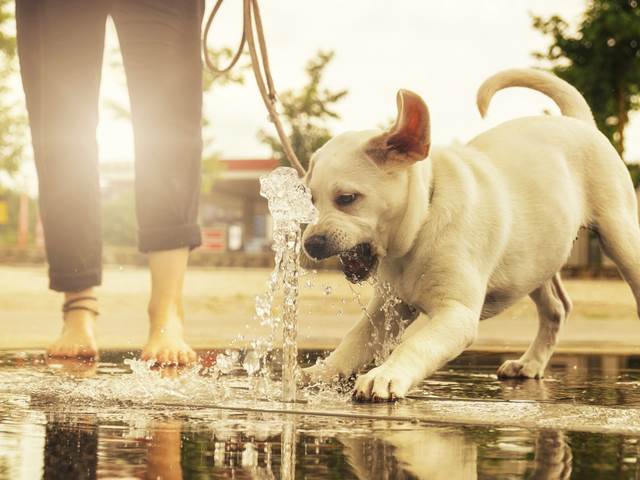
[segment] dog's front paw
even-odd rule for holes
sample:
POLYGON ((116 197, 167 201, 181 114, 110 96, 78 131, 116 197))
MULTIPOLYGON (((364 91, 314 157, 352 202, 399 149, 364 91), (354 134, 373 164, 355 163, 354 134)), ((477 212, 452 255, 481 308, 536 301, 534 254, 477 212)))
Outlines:
POLYGON ((364 402, 368 401, 375 402, 381 402, 394 401, 401 398, 404 398, 413 382, 407 375, 403 375, 383 365, 381 365, 360 376, 357 378, 353 395, 354 400, 364 402))
POLYGON ((520 360, 507 360, 499 368, 497 372, 498 378, 520 378, 539 379, 543 377, 544 371, 544 366, 539 362, 530 360, 526 361, 520 360))

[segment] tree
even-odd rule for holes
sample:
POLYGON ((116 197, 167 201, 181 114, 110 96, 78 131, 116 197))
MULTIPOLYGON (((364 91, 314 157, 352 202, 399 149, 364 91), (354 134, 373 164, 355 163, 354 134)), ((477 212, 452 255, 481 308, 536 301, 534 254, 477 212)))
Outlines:
MULTIPOLYGON (((328 120, 340 118, 339 114, 333 110, 334 106, 348 94, 348 90, 333 90, 322 86, 322 79, 327 67, 334 57, 334 51, 324 52, 320 51, 307 64, 305 68, 308 79, 308 83, 298 90, 286 90, 280 96, 280 101, 282 108, 283 123, 289 131, 289 136, 292 146, 302 165, 306 167, 312 154, 329 140, 332 136, 327 124, 328 120)), ((258 134, 258 138, 270 147, 274 155, 282 164, 287 164, 287 160, 278 138, 261 130, 258 134)))
POLYGON ((640 109, 640 8, 638 0, 590 0, 587 5, 584 15, 575 32, 571 31, 569 23, 557 15, 545 20, 538 16, 533 16, 533 27, 551 38, 551 43, 546 52, 533 54, 539 59, 545 59, 551 62, 553 72, 573 85, 581 92, 591 107, 598 127, 611 141, 622 157, 624 153, 624 132, 629 120, 629 112, 640 109))
MULTIPOLYGON (((17 237, 20 197, 18 193, 12 190, 12 177, 19 171, 20 163, 23 158, 27 136, 27 118, 24 105, 16 99, 15 85, 19 83, 16 78, 18 74, 14 20, 14 2, 10 0, 0 0, 0 197, 0 202, 8 211, 8 223, 0 226, 0 244, 15 243, 17 237)), ((35 208, 30 208, 30 226, 35 226, 35 208)), ((34 207, 34 200, 29 200, 30 206, 34 207)))
POLYGON ((0 171, 11 175, 17 172, 26 146, 26 130, 27 120, 24 106, 15 100, 14 84, 13 80, 17 74, 16 41, 14 30, 14 9, 12 0, 0 0, 0 171))

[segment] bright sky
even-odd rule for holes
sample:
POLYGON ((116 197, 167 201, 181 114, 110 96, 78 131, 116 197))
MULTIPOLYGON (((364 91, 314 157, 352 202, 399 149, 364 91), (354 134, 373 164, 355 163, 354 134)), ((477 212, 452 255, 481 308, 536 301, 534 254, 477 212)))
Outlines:
MULTIPOLYGON (((577 20, 586 0, 488 0, 442 1, 406 0, 398 2, 383 0, 325 0, 321 2, 302 2, 298 0, 270 0, 261 2, 263 19, 276 88, 282 90, 302 85, 304 81, 304 64, 319 48, 336 50, 336 56, 326 75, 325 84, 332 88, 349 90, 349 94, 336 108, 343 118, 332 125, 335 132, 376 127, 395 117, 395 92, 401 88, 409 88, 422 95, 431 109, 432 137, 435 144, 447 144, 455 140, 466 141, 491 126, 511 118, 541 112, 546 108, 557 111, 545 96, 520 89, 500 93, 494 100, 487 120, 481 120, 475 106, 476 89, 486 77, 503 68, 532 66, 536 64, 530 52, 544 49, 549 41, 531 28, 530 12, 545 16, 558 13, 566 19, 577 20)), ((245 85, 220 87, 206 96, 205 111, 212 123, 215 150, 227 158, 267 156, 270 151, 255 138, 260 128, 270 128, 266 113, 251 73, 247 72, 245 85)), ((103 161, 132 159, 132 137, 129 123, 114 118, 104 108, 99 134, 103 161)), ((211 42, 214 46, 236 46, 239 37, 241 17, 240 2, 226 1, 213 30, 211 42)), ((127 103, 122 77, 108 63, 105 67, 102 96, 127 103)), ((627 132, 627 159, 640 160, 640 115, 634 114, 627 132)), ((107 45, 116 46, 115 33, 110 28, 107 45)))

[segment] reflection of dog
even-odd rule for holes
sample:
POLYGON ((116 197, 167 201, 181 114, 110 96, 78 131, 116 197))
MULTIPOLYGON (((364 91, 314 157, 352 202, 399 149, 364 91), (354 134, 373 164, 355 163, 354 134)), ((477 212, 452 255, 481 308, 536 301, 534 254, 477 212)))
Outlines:
POLYGON ((360 479, 391 478, 395 479, 420 478, 433 480, 444 479, 477 479, 477 445, 459 431, 428 427, 409 431, 390 431, 384 434, 372 436, 348 438, 340 438, 340 442, 344 445, 344 452, 356 476, 360 479))
MULTIPOLYGON (((478 463, 478 448, 484 447, 471 437, 459 431, 439 428, 427 427, 416 430, 406 431, 391 431, 373 436, 349 438, 340 438, 345 454, 355 474, 359 479, 386 478, 462 479, 489 478, 504 477, 506 471, 511 470, 522 473, 528 452, 514 458, 503 458, 499 464, 494 461, 478 463)), ((569 479, 572 471, 572 452, 563 432, 552 430, 541 430, 535 434, 533 466, 527 469, 529 479, 562 480, 569 479)), ((532 437, 529 442, 534 443, 532 437)))
MULTIPOLYGON (((476 339, 478 320, 493 316, 527 294, 536 302, 540 322, 537 336, 521 359, 504 363, 499 370, 500 377, 540 377, 552 353, 557 334, 571 307, 558 275, 581 226, 596 231, 606 252, 616 263, 640 301, 640 231, 633 185, 622 161, 607 139, 596 129, 587 103, 571 85, 549 74, 533 70, 506 70, 488 79, 478 91, 478 105, 483 115, 495 91, 512 86, 529 87, 549 95, 559 106, 564 116, 538 116, 512 120, 480 135, 466 145, 430 151, 430 123, 428 109, 420 97, 406 90, 398 93, 398 120, 389 131, 348 132, 332 139, 312 157, 307 180, 320 213, 319 221, 305 231, 305 251, 316 260, 339 254, 347 279, 361 281, 377 270, 378 278, 390 283, 404 303, 398 307, 408 321, 414 320, 418 311, 426 314, 413 334, 404 339, 382 365, 357 378, 355 395, 362 400, 381 400, 404 396, 410 387, 458 355, 476 339)), ((348 376, 370 362, 381 344, 371 340, 382 321, 382 298, 373 298, 366 314, 321 366, 312 367, 306 374, 324 380, 338 374, 348 376)))
POLYGON ((535 448, 534 470, 528 478, 531 480, 568 480, 571 476, 573 458, 571 448, 563 432, 555 430, 543 430, 537 433, 535 448))

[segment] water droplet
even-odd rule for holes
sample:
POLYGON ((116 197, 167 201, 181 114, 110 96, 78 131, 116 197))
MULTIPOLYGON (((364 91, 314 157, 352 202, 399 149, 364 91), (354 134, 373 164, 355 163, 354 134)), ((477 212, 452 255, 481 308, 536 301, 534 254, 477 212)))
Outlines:
POLYGON ((324 295, 328 296, 331 295, 331 294, 333 290, 331 286, 327 285, 328 286, 325 286, 323 291, 324 295))

